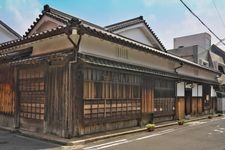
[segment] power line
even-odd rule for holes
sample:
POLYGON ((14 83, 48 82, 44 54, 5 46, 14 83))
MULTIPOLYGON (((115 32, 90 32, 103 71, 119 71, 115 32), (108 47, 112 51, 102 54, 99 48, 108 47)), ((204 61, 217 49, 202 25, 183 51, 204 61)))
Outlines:
POLYGON ((225 28, 225 24, 220 12, 219 11, 214 0, 212 0, 212 2, 216 10, 220 20, 221 20, 222 23, 225 28))
POLYGON ((182 1, 184 0, 180 0, 181 3, 189 10, 191 14, 195 16, 200 22, 201 24, 207 28, 209 32, 215 36, 224 46, 225 44, 222 39, 221 39, 207 26, 194 12, 182 1))

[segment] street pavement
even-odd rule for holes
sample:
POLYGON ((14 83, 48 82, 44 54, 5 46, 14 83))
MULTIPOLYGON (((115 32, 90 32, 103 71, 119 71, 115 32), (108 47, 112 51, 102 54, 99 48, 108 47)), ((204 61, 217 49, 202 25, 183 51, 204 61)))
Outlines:
POLYGON ((155 132, 146 132, 133 135, 129 135, 118 138, 111 139, 99 142, 92 143, 84 146, 82 149, 85 150, 101 150, 99 149, 108 150, 225 150, 225 117, 221 117, 219 118, 209 119, 198 121, 188 123, 182 126, 173 126, 153 131, 155 132))
POLYGON ((0 150, 73 150, 77 149, 82 150, 128 150, 178 150, 225 150, 225 116, 217 118, 208 119, 187 123, 182 126, 172 126, 164 128, 157 129, 152 132, 143 132, 116 137, 94 142, 83 145, 67 146, 63 146, 31 138, 18 135, 18 134, 8 132, 8 131, 0 131, 0 150))
POLYGON ((55 144, 50 143, 35 139, 27 137, 21 136, 17 134, 6 131, 4 131, 0 130, 0 150, 61 150, 62 148, 62 146, 55 144))

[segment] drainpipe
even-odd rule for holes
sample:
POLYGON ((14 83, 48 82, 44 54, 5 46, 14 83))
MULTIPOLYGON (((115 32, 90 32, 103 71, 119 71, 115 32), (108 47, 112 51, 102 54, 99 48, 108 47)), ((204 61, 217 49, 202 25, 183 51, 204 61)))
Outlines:
MULTIPOLYGON (((177 83, 178 83, 181 81, 177 81, 179 82, 176 82, 175 89, 175 95, 176 93, 175 100, 175 104, 176 102, 175 107, 175 111, 177 112, 177 108, 178 110, 177 105, 178 101, 177 92, 177 83)), ((175 68, 174 69, 175 73, 178 75, 177 69, 178 69, 183 67, 183 63, 182 62, 178 63, 181 65, 175 68)), ((176 112, 176 119, 179 119, 179 117, 178 117, 176 112)))
POLYGON ((176 69, 174 70, 176 74, 178 74, 177 69, 182 68, 183 67, 183 63, 182 62, 178 63, 181 65, 179 66, 173 69, 176 69))
MULTIPOLYGON (((68 72, 69 76, 68 81, 69 79, 68 83, 69 81, 68 85, 69 83, 68 87, 69 86, 68 94, 70 98, 68 99, 72 100, 71 93, 72 86, 71 88, 72 82, 71 84, 72 78, 72 73, 71 75, 72 71, 71 72, 72 68, 72 64, 75 64, 77 62, 77 58, 80 45, 82 37, 82 34, 80 32, 76 32, 79 34, 79 38, 76 44, 70 36, 72 35, 72 30, 71 32, 67 34, 67 37, 69 41, 70 41, 73 46, 73 55, 74 53, 73 60, 71 61, 69 61, 69 67, 68 65, 69 69, 68 72)), ((66 129, 67 127, 66 132, 66 138, 72 138, 73 134, 72 136, 72 133, 69 133, 69 125, 68 118, 69 120, 68 116, 73 114, 69 114, 67 110, 67 122, 66 129)), ((70 103, 69 105, 67 101, 66 107, 67 106, 70 106, 70 103)), ((77 126, 77 130, 79 129, 77 126)))

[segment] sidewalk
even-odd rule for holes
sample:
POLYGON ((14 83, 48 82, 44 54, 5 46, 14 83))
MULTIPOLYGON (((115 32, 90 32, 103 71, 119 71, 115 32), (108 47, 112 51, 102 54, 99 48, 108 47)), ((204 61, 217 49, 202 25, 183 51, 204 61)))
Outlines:
MULTIPOLYGON (((146 128, 142 127, 143 128, 137 127, 129 128, 112 131, 101 133, 94 134, 90 135, 86 135, 81 137, 77 137, 70 139, 66 139, 51 135, 36 133, 22 130, 18 130, 4 127, 0 127, 0 129, 6 130, 12 132, 16 132, 14 133, 29 137, 34 138, 40 139, 40 140, 52 142, 57 144, 71 146, 76 145, 80 145, 91 142, 99 140, 101 140, 118 136, 135 133, 146 131, 146 128)), ((166 122, 158 124, 156 124, 156 129, 170 126, 177 125, 177 121, 169 121, 171 122, 166 122)), ((205 119, 208 119, 208 115, 206 116, 196 117, 192 117, 188 120, 185 120, 186 123, 205 119)), ((218 117, 216 116, 215 116, 213 117, 218 117)))

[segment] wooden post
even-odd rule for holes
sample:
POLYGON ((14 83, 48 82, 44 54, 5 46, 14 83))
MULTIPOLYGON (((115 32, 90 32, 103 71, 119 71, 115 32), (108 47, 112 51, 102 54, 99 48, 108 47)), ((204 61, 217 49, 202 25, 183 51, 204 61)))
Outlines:
POLYGON ((185 109, 184 101, 184 97, 177 97, 176 108, 176 119, 184 119, 185 114, 185 110, 184 107, 185 109))
POLYGON ((72 76, 72 83, 74 83, 70 86, 72 86, 72 99, 73 105, 72 103, 73 109, 72 108, 73 115, 73 136, 79 136, 83 134, 83 128, 82 124, 84 112, 84 108, 83 93, 84 83, 83 74, 81 69, 84 69, 79 67, 79 64, 74 64, 72 68, 73 68, 71 72, 72 76))
POLYGON ((15 129, 18 129, 20 126, 20 114, 19 116, 20 112, 20 108, 19 105, 20 107, 19 96, 19 92, 18 87, 19 89, 18 82, 18 72, 17 67, 14 67, 13 72, 14 70, 14 86, 15 94, 14 103, 15 105, 14 118, 15 129))
POLYGON ((203 109, 202 104, 202 98, 200 96, 198 99, 198 113, 201 114, 202 112, 202 107, 203 109))

